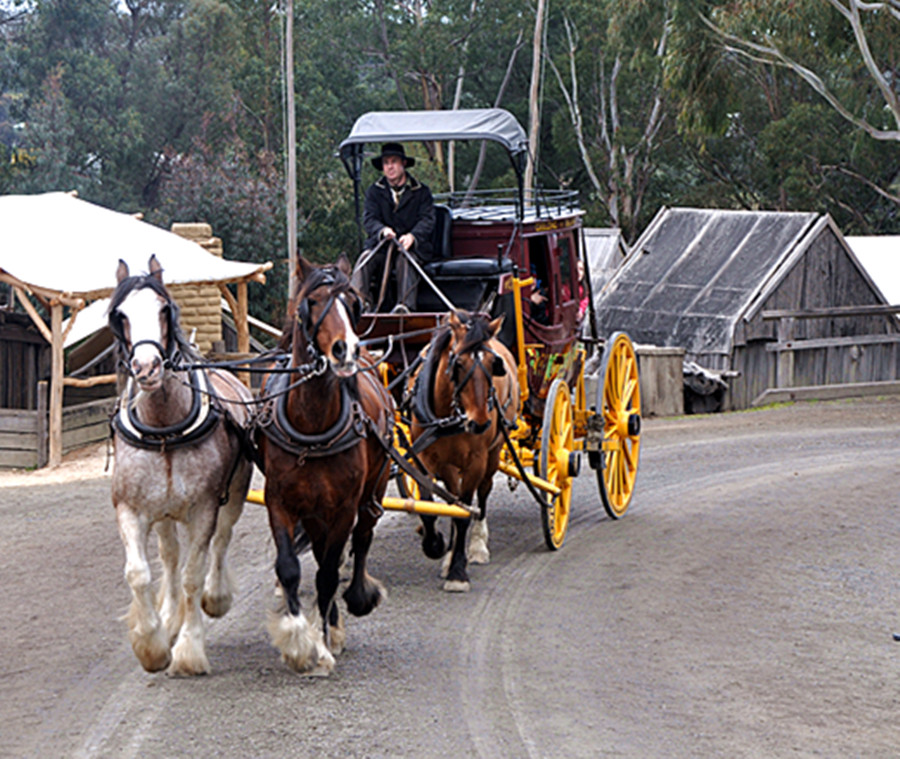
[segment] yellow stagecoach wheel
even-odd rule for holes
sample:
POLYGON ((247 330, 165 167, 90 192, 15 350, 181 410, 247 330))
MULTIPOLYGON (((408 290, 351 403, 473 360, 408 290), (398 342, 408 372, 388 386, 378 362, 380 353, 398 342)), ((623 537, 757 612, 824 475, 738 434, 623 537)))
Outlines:
POLYGON ((618 519, 625 514, 633 495, 639 460, 641 419, 640 394, 637 359, 633 344, 625 332, 615 332, 607 342, 600 374, 602 383, 598 394, 597 413, 602 414, 603 428, 601 465, 597 470, 599 488, 605 510, 612 519, 618 519))
POLYGON ((546 545, 552 550, 558 550, 562 545, 568 528, 572 490, 572 478, 577 475, 580 464, 580 452, 575 450, 573 409, 568 385, 562 379, 557 379, 552 383, 546 402, 543 419, 540 454, 535 461, 536 474, 559 488, 561 492, 555 499, 548 495, 542 512, 542 523, 546 545))

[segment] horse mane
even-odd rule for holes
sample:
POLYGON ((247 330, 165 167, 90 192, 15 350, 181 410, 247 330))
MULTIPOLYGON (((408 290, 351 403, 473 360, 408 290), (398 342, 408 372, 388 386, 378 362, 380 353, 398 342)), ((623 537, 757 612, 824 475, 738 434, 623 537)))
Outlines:
MULTIPOLYGON (((139 289, 148 288, 152 290, 166 301, 169 310, 168 319, 168 334, 183 357, 191 361, 201 361, 202 357, 185 336, 179 321, 180 309, 163 283, 153 275, 135 275, 127 277, 120 282, 114 291, 110 299, 110 303, 107 313, 112 316, 118 309, 129 294, 139 289)), ((114 335, 120 344, 124 343, 124 337, 117 323, 110 325, 114 335)))
POLYGON ((457 310, 456 315, 466 326, 466 333, 457 352, 461 354, 466 352, 470 352, 479 348, 493 337, 490 325, 489 319, 483 315, 475 314, 462 310, 457 310))

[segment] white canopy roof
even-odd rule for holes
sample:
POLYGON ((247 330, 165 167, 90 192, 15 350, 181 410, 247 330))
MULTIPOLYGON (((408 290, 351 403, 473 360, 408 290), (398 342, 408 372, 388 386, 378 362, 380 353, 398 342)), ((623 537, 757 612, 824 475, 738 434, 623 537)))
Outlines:
POLYGON ((358 118, 349 135, 341 144, 341 155, 346 155, 349 146, 372 142, 399 141, 492 140, 500 143, 513 155, 527 150, 527 135, 511 113, 501 108, 481 109, 369 112, 358 118))
POLYGON ((890 305, 900 305, 900 236, 884 236, 848 236, 844 238, 858 259, 890 305))
POLYGON ((61 192, 33 195, 0 195, 0 271, 27 285, 89 299, 109 294, 116 284, 116 270, 120 258, 127 263, 132 273, 146 272, 151 254, 155 254, 164 270, 166 284, 185 283, 236 282, 266 271, 272 265, 224 260, 212 255, 196 243, 124 213, 117 212, 61 192))

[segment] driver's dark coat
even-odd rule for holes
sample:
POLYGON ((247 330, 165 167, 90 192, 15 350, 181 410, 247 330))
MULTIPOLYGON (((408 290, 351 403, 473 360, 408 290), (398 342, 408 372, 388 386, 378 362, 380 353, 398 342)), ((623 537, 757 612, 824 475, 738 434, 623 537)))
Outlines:
POLYGON ((395 210, 393 197, 386 177, 382 176, 366 190, 363 219, 364 230, 368 236, 365 247, 372 248, 380 241, 381 230, 386 226, 393 228, 398 237, 411 232, 416 240, 415 250, 421 259, 429 260, 432 253, 432 233, 435 223, 435 214, 432 194, 428 186, 420 182, 407 172, 407 188, 401 195, 398 207, 395 210))

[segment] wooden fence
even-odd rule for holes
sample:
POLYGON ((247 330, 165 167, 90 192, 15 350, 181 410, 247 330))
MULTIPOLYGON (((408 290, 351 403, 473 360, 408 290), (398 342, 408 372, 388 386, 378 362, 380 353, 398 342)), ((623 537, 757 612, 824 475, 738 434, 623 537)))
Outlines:
MULTIPOLYGON (((9 409, 0 409, 0 468, 34 468, 46 465, 49 451, 49 427, 47 403, 48 390, 46 381, 41 381, 37 390, 38 408, 33 410, 9 409)), ((63 408, 62 431, 62 451, 67 453, 80 447, 106 439, 109 433, 109 419, 117 399, 110 397, 63 408)))
POLYGON ((800 320, 895 314, 900 313, 900 306, 876 306, 842 307, 803 310, 767 311, 762 314, 762 319, 777 322, 777 341, 766 344, 765 350, 776 357, 771 385, 752 402, 754 406, 785 400, 820 399, 896 393, 900 392, 900 331, 889 329, 883 334, 851 335, 804 339, 793 338, 796 321, 800 320))

